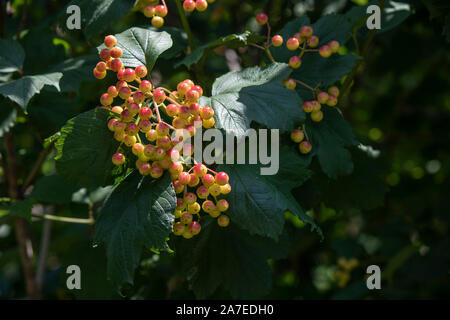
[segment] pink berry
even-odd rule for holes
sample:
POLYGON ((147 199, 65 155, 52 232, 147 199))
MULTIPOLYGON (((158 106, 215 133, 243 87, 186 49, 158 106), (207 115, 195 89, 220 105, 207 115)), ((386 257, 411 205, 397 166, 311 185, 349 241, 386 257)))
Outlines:
POLYGON ((258 24, 263 25, 264 25, 268 22, 268 18, 267 14, 263 13, 258 13, 256 16, 256 20, 258 24))
POLYGON ((227 173, 223 172, 219 172, 218 174, 217 172, 215 179, 216 183, 220 185, 224 185, 228 183, 229 179, 227 173))

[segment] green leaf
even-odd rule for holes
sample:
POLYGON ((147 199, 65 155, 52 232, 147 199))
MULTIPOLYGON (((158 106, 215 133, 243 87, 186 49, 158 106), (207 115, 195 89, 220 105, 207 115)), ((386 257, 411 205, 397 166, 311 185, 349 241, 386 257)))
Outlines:
POLYGON ((285 64, 275 63, 266 68, 256 67, 248 68, 238 72, 230 72, 216 79, 213 85, 211 99, 208 101, 215 112, 216 127, 223 129, 228 133, 232 133, 239 137, 245 134, 246 130, 249 129, 252 121, 265 125, 269 128, 276 128, 282 130, 289 130, 293 129, 296 123, 304 121, 305 115, 301 108, 302 101, 294 91, 286 89, 281 81, 289 76, 290 72, 290 68, 285 64))
POLYGON ((176 207, 176 198, 169 172, 157 180, 142 176, 136 171, 127 176, 121 183, 117 185, 105 202, 96 218, 96 225, 94 237, 94 244, 104 243, 107 251, 107 270, 108 278, 117 286, 127 283, 133 283, 133 277, 134 271, 138 265, 143 247, 161 249, 166 248, 166 241, 171 231, 174 218, 173 213, 176 207))
POLYGON ((11 101, 10 101, 3 97, 0 97, 0 106, 1 104, 0 111, 0 137, 2 137, 5 133, 9 131, 9 129, 13 127, 16 119, 17 117, 17 111, 11 101))
POLYGON ((31 217, 32 205, 33 205, 32 201, 28 200, 16 200, 9 208, 9 210, 10 214, 22 217, 28 220, 29 221, 31 221, 31 217))
POLYGON ((335 179, 339 176, 347 175, 351 173, 353 169, 353 164, 350 152, 345 148, 359 144, 355 138, 351 127, 348 123, 342 116, 336 108, 326 106, 322 106, 322 110, 324 117, 321 122, 315 123, 308 118, 306 126, 307 133, 312 145, 313 151, 318 157, 322 170, 330 177, 335 179))
POLYGON ((234 34, 223 37, 196 48, 191 54, 187 55, 184 59, 174 65, 177 67, 184 64, 187 68, 188 67, 199 62, 203 56, 208 54, 214 49, 220 46, 226 46, 230 48, 237 48, 247 46, 249 42, 258 42, 265 38, 255 34, 254 34, 249 31, 247 31, 241 34, 234 34))
POLYGON ((60 81, 60 87, 62 92, 77 92, 81 84, 85 81, 95 81, 92 71, 94 67, 98 61, 98 57, 93 55, 88 55, 90 56, 85 56, 66 60, 59 64, 51 68, 51 72, 62 72, 62 77, 60 81))
POLYGON ((228 290, 234 299, 249 299, 264 296, 269 292, 272 283, 271 270, 267 263, 268 258, 277 259, 282 258, 288 254, 289 244, 286 239, 280 240, 278 243, 270 239, 258 236, 253 236, 240 229, 233 222, 226 228, 219 227, 214 219, 207 217, 202 224, 202 232, 195 238, 187 241, 183 239, 176 239, 176 255, 181 264, 192 289, 198 299, 204 299, 210 296, 222 285, 228 290))
POLYGON ((0 94, 4 96, 17 103, 22 109, 26 110, 28 104, 30 100, 34 95, 39 93, 44 86, 47 85, 52 86, 59 90, 59 81, 62 77, 62 73, 57 72, 40 75, 26 76, 14 81, 0 84, 0 94))
MULTIPOLYGON (((173 43, 170 34, 164 31, 154 31, 150 28, 133 27, 119 34, 115 35, 118 41, 117 46, 124 50, 121 59, 124 65, 130 67, 136 67, 140 65, 145 65, 150 73, 157 59, 162 53, 172 47, 173 43)), ((99 52, 104 46, 104 44, 98 47, 99 52)))
POLYGON ((369 152, 368 148, 361 146, 352 150, 352 156, 355 166, 354 171, 349 175, 341 178, 335 181, 318 176, 313 179, 319 186, 322 200, 329 206, 339 209, 344 209, 359 208, 365 210, 370 210, 384 205, 384 198, 387 191, 387 186, 383 178, 385 171, 381 165, 376 152, 369 152))
MULTIPOLYGON (((134 4, 134 1, 124 0, 72 0, 68 6, 73 5, 78 5, 81 11, 82 27, 83 32, 87 38, 91 38, 96 35, 103 33, 109 26, 116 23, 131 10, 134 4)), ((67 15, 65 17, 67 20, 67 15)))
POLYGON ((58 154, 56 158, 56 168, 59 175, 68 182, 80 187, 95 188, 99 186, 106 186, 113 183, 112 172, 115 168, 110 159, 117 149, 120 143, 113 139, 113 134, 107 129, 107 122, 111 115, 110 111, 100 108, 96 108, 79 115, 71 119, 61 130, 61 135, 56 144, 58 154))
POLYGON ((25 57, 25 52, 20 44, 16 40, 8 39, 0 39, 0 73, 8 72, 12 72, 20 70, 23 68, 23 64, 25 57))
POLYGON ((62 204, 71 202, 73 193, 79 189, 74 186, 69 184, 65 181, 60 178, 58 174, 52 174, 54 175, 44 176, 38 179, 31 193, 28 197, 38 202, 62 204))
POLYGON ((302 220, 307 223, 311 224, 312 228, 317 228, 314 222, 303 210, 293 197, 290 190, 301 185, 311 177, 312 172, 307 168, 311 161, 311 157, 303 157, 287 148, 280 149, 280 168, 277 174, 272 176, 260 174, 260 165, 220 165, 216 170, 227 172, 230 178, 230 184, 233 190, 229 195, 225 197, 229 202, 230 206, 227 212, 231 219, 244 229, 249 231, 250 233, 272 238, 277 240, 282 232, 285 220, 284 215, 285 211, 288 210, 295 214, 302 220))

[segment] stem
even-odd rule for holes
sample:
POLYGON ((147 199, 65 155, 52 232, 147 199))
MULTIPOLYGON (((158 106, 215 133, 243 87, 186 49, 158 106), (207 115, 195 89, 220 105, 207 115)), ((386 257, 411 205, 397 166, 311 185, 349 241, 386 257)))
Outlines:
POLYGON ((45 270, 48 253, 48 249, 50 244, 51 233, 52 221, 50 220, 46 220, 43 225, 43 230, 42 234, 40 250, 37 269, 36 274, 36 282, 39 289, 41 289, 45 279, 45 270))
POLYGON ((179 0, 174 0, 175 4, 176 2, 178 12, 184 29, 187 35, 189 44, 191 50, 192 52, 195 48, 192 32, 188 21, 183 8, 182 9, 181 1, 179 0))
POLYGON ((47 214, 42 214, 32 213, 32 216, 35 217, 42 219, 51 220, 55 221, 71 223, 86 224, 90 224, 90 225, 94 224, 94 219, 92 218, 85 219, 56 216, 47 214))
POLYGON ((296 82, 304 86, 310 90, 314 93, 315 91, 315 89, 303 82, 299 80, 295 79, 294 78, 295 82, 296 82))
POLYGON ((270 43, 271 27, 269 22, 267 22, 268 33, 267 36, 266 48, 268 48, 270 44, 270 43))
POLYGON ((269 49, 270 48, 265 48, 265 51, 267 54, 272 63, 275 63, 275 61, 269 49))
POLYGON ((51 152, 55 142, 52 142, 48 147, 41 152, 31 172, 30 172, 22 186, 22 192, 24 192, 28 186, 30 186, 36 179, 39 174, 41 168, 47 157, 50 153, 51 152))

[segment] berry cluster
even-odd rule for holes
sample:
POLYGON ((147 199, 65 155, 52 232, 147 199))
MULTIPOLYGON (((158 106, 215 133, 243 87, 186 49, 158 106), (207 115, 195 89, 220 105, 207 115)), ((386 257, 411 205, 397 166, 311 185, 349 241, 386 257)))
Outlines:
POLYGON ((312 147, 311 143, 307 140, 303 140, 305 139, 305 134, 303 130, 298 128, 294 130, 293 130, 290 135, 292 141, 296 143, 299 143, 299 149, 302 154, 307 154, 311 151, 312 147))
POLYGON ((164 17, 166 17, 168 13, 168 10, 164 0, 162 0, 160 5, 159 3, 158 5, 159 1, 155 1, 154 5, 150 5, 146 6, 142 9, 142 13, 148 18, 151 18, 151 22, 154 27, 159 28, 163 26, 164 24, 164 17))
POLYGON ((310 113, 311 120, 315 122, 320 122, 323 118, 323 114, 321 110, 321 105, 325 104, 331 107, 333 107, 337 105, 339 93, 339 89, 335 86, 333 86, 328 89, 328 93, 320 90, 317 94, 317 98, 313 100, 304 102, 302 108, 306 113, 310 113))
POLYGON ((161 177, 166 169, 170 172, 176 194, 184 193, 183 197, 179 198, 175 216, 178 221, 174 223, 174 233, 190 239, 201 230, 199 213, 201 208, 212 217, 218 217, 218 224, 224 227, 229 224, 229 218, 221 213, 228 209, 228 203, 225 199, 217 200, 218 195, 227 194, 231 191, 228 175, 224 172, 216 173, 202 164, 189 165, 188 161, 193 155, 194 147, 184 140, 193 136, 199 127, 211 128, 215 125, 214 110, 209 106, 201 107, 198 101, 203 94, 203 89, 188 79, 179 83, 175 92, 162 87, 155 89, 150 81, 144 79, 147 75, 147 68, 142 65, 125 69, 120 58, 122 50, 116 46, 117 40, 113 35, 105 37, 104 43, 107 48, 100 52, 101 60, 94 69, 94 76, 100 79, 105 78, 107 70, 112 70, 117 73, 118 82, 108 88, 107 92, 101 95, 100 102, 104 108, 111 110, 116 115, 108 120, 108 129, 114 133, 114 138, 121 143, 112 158, 112 162, 119 167, 127 160, 121 149, 125 144, 137 158, 135 165, 141 175, 149 175, 156 179, 161 177), (172 120, 170 124, 162 120, 160 109, 165 117, 172 120), (197 188, 195 193, 189 192, 188 188, 196 188, 201 180, 202 185, 197 188), (123 101, 115 105, 114 101, 117 97, 123 101), (197 197, 204 200, 201 206, 197 201, 197 197), (209 195, 214 201, 208 200, 209 195), (198 215, 196 221, 193 215, 198 215), (184 170, 190 166, 190 170, 184 170))
POLYGON ((202 12, 206 10, 208 6, 208 3, 212 3, 216 1, 214 0, 184 0, 183 5, 183 9, 187 12, 194 12, 192 11, 197 10, 200 12, 202 12))
MULTIPOLYGON (((319 49, 315 49, 319 44, 319 38, 313 34, 313 28, 309 26, 302 26, 299 31, 286 41, 286 45, 287 49, 291 51, 297 51, 300 47, 300 54, 292 56, 289 60, 289 66, 294 69, 296 69, 300 67, 302 63, 301 59, 306 52, 318 52, 322 57, 327 58, 338 51, 340 45, 338 41, 334 40, 330 41, 327 45, 322 45, 319 49)), ((271 40, 271 44, 275 47, 280 47, 284 41, 281 35, 274 35, 271 40)))
POLYGON ((231 192, 231 188, 228 175, 224 172, 216 173, 208 168, 203 164, 197 164, 192 167, 185 173, 181 168, 175 169, 176 165, 172 165, 170 169, 173 178, 177 177, 173 182, 176 194, 183 194, 182 197, 177 198, 177 207, 175 211, 175 220, 173 228, 174 234, 188 239, 198 234, 201 229, 200 220, 201 222, 201 210, 213 218, 217 218, 217 222, 220 227, 227 227, 231 219, 223 213, 229 209, 229 203, 224 199, 217 200, 217 196, 225 195, 231 192), (202 201, 201 205, 199 201, 202 201))

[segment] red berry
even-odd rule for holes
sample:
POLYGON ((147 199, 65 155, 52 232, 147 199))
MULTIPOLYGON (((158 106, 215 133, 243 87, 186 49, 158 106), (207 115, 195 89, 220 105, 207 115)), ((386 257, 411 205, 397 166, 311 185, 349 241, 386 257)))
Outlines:
POLYGON ((184 196, 184 198, 187 204, 191 204, 195 202, 196 202, 197 198, 197 197, 194 193, 190 192, 187 192, 184 196))
POLYGON ((289 66, 294 69, 296 69, 300 67, 301 65, 301 59, 297 56, 292 56, 289 61, 289 66))
POLYGON ((323 104, 327 103, 329 97, 327 93, 322 91, 318 93, 317 98, 319 102, 319 103, 323 104))
POLYGON ((210 174, 205 174, 202 178, 202 183, 207 187, 208 187, 212 186, 215 182, 215 177, 210 174))
POLYGON ((290 78, 289 78, 285 80, 284 79, 284 84, 287 89, 294 90, 296 87, 296 83, 294 79, 290 78))
POLYGON ((204 164, 198 163, 200 164, 196 164, 193 168, 193 172, 196 176, 201 178, 202 177, 207 174, 207 168, 204 164))
POLYGON ((192 234, 195 235, 199 234, 201 230, 201 226, 199 222, 194 221, 188 226, 190 227, 188 227, 192 234))
POLYGON ((224 185, 228 183, 229 179, 227 173, 223 172, 219 172, 218 174, 217 172, 215 179, 216 183, 220 185, 224 185))
POLYGON ((151 91, 152 89, 152 85, 150 81, 146 80, 142 80, 139 86, 140 91, 144 93, 147 93, 151 91))
POLYGON ((183 4, 183 7, 185 11, 190 12, 194 11, 196 7, 196 4, 194 0, 185 0, 183 4))
POLYGON ((207 120, 213 117, 214 115, 214 110, 209 106, 204 106, 200 111, 200 117, 201 115, 202 119, 207 120))
POLYGON ((163 173, 163 169, 159 167, 155 166, 150 169, 150 174, 153 178, 157 179, 161 177, 163 173))
POLYGON ((105 46, 109 48, 110 48, 116 45, 117 44, 117 40, 113 35, 109 35, 105 37, 104 42, 105 46))
POLYGON ((115 72, 119 72, 123 66, 123 64, 121 60, 119 59, 115 59, 111 61, 110 66, 111 70, 115 72))
POLYGON ((189 224, 191 223, 193 218, 192 214, 185 212, 187 213, 182 214, 182 216, 180 218, 180 222, 185 224, 189 224))
POLYGON ((144 151, 143 151, 145 156, 149 158, 152 158, 154 156, 156 148, 153 145, 149 144, 144 147, 144 151))
POLYGON ((153 113, 151 109, 147 107, 142 107, 139 112, 139 115, 141 119, 146 120, 150 119, 152 117, 153 113))
POLYGON ((134 123, 129 123, 126 127, 125 129, 125 133, 130 136, 136 136, 134 135, 138 134, 139 130, 138 126, 134 123))
POLYGON ((206 10, 208 6, 208 2, 205 0, 196 0, 196 9, 201 12, 205 11, 206 10))
POLYGON ((312 147, 309 141, 302 141, 299 145, 299 149, 302 154, 306 154, 310 152, 312 148, 312 147))
POLYGON ((99 71, 95 68, 93 70, 93 74, 95 78, 100 79, 102 79, 106 77, 106 71, 101 72, 99 71))
POLYGON ((312 112, 319 111, 321 109, 321 105, 317 100, 313 100, 311 101, 312 107, 312 112))
POLYGON ((158 136, 162 136, 161 137, 168 135, 170 131, 170 127, 165 123, 163 122, 161 122, 157 124, 156 129, 158 136))
POLYGON ((159 104, 163 103, 166 99, 166 95, 164 91, 165 90, 160 89, 156 89, 153 94, 153 97, 156 103, 159 104))
POLYGON ((168 116, 173 117, 177 115, 178 113, 178 106, 174 104, 168 104, 166 108, 166 112, 168 116))
POLYGON ((229 204, 227 200, 223 199, 222 199, 217 202, 216 206, 219 211, 223 212, 227 210, 228 210, 229 206, 229 204))
POLYGON ((189 173, 185 172, 182 172, 180 173, 178 178, 181 184, 185 185, 189 183, 190 177, 189 173))
POLYGON ((272 45, 275 47, 280 47, 283 43, 283 39, 281 35, 276 35, 272 37, 272 45))
POLYGON ((132 153, 137 156, 141 155, 141 153, 142 155, 144 151, 144 147, 141 143, 137 143, 132 146, 132 153))
POLYGON ((131 95, 131 89, 128 87, 121 87, 119 90, 119 97, 125 100, 126 99, 128 99, 131 95))
POLYGON ((198 185, 200 181, 199 177, 194 174, 190 174, 190 179, 188 185, 190 187, 194 187, 198 185))
POLYGON ((310 113, 308 112, 312 112, 313 108, 313 103, 310 101, 305 101, 307 102, 303 103, 302 108, 305 112, 310 113))
POLYGON ((155 7, 153 6, 146 6, 143 10, 143 12, 145 16, 145 17, 150 18, 154 16, 155 14, 155 7))
POLYGON ((286 47, 290 50, 293 51, 298 49, 300 44, 297 38, 293 37, 291 38, 289 38, 286 43, 286 47))
POLYGON ((112 58, 119 59, 123 54, 123 53, 122 49, 118 47, 113 47, 115 48, 110 49, 110 55, 112 58))
POLYGON ((119 153, 115 153, 112 157, 112 160, 113 164, 117 165, 118 166, 122 165, 125 161, 125 156, 123 154, 119 153))
POLYGON ((101 59, 101 60, 106 61, 107 61, 111 58, 110 54, 110 50, 106 48, 100 51, 99 55, 101 59))
POLYGON ((117 79, 121 81, 124 81, 126 83, 124 80, 124 73, 125 71, 126 70, 122 69, 118 71, 117 74, 117 79))
POLYGON ((231 191, 231 186, 230 184, 226 184, 222 186, 221 187, 221 193, 225 195, 230 193, 231 191))
POLYGON ((198 91, 200 96, 204 95, 203 94, 203 90, 201 86, 199 85, 194 85, 192 88, 192 90, 194 90, 198 91))
POLYGON ((108 93, 104 93, 104 95, 103 93, 100 99, 100 103, 104 106, 107 106, 112 104, 113 102, 113 97, 111 97, 108 93))
POLYGON ((133 99, 136 104, 140 104, 144 102, 145 98, 145 96, 142 92, 138 91, 137 91, 133 93, 133 99))
POLYGON ((130 111, 129 109, 126 109, 121 112, 121 120, 126 123, 132 121, 133 117, 133 115, 130 111))
POLYGON ((321 46, 319 50, 319 53, 322 57, 327 58, 331 56, 332 52, 330 47, 326 45, 322 46, 321 46))
POLYGON ((256 19, 257 23, 261 25, 265 25, 268 21, 268 16, 264 13, 260 13, 256 15, 256 19))
POLYGON ((136 75, 135 70, 131 68, 126 68, 128 69, 125 69, 123 77, 126 82, 132 82, 136 79, 136 75))
POLYGON ((168 13, 167 7, 163 5, 157 5, 155 8, 155 15, 159 16, 160 17, 165 17, 168 13))
POLYGON ((181 82, 177 85, 177 91, 179 95, 184 96, 191 88, 191 86, 185 81, 181 82))
POLYGON ((115 131, 114 124, 118 121, 119 121, 118 119, 114 118, 113 118, 109 120, 108 123, 108 129, 111 131, 115 131))
POLYGON ((336 53, 338 50, 340 46, 339 42, 335 40, 333 40, 328 43, 328 47, 330 48, 332 53, 336 53))
POLYGON ((172 126, 176 129, 183 129, 186 125, 186 120, 179 117, 175 117, 177 118, 174 118, 172 122, 172 126))
POLYGON ((199 91, 192 89, 186 93, 186 100, 192 102, 196 102, 200 97, 199 91))
POLYGON ((126 124, 124 122, 120 121, 116 121, 113 126, 114 126, 114 131, 117 133, 123 132, 126 126, 126 124))
POLYGON ((130 103, 127 108, 133 116, 139 113, 140 112, 140 108, 138 104, 134 103, 130 103))
POLYGON ((101 61, 99 62, 98 62, 95 69, 100 72, 102 72, 106 71, 106 69, 107 67, 105 62, 101 61))
MULTIPOLYGON (((167 156, 172 160, 170 161, 174 162, 174 163, 178 161, 180 157, 180 154, 178 150, 172 148, 167 151, 167 156)), ((182 170, 182 165, 181 168, 182 170)))
POLYGON ((313 29, 309 26, 303 26, 302 28, 301 26, 300 32, 300 36, 304 38, 308 38, 312 36, 313 32, 313 29))
POLYGON ((201 107, 200 104, 196 103, 194 103, 189 106, 189 112, 194 116, 198 116, 200 112, 201 107))
POLYGON ((208 197, 209 193, 208 188, 206 186, 202 185, 197 188, 197 192, 196 192, 199 198, 202 199, 206 199, 208 197))
POLYGON ((146 66, 142 65, 141 65, 135 68, 135 70, 136 76, 140 78, 144 78, 147 74, 148 71, 147 70, 146 66))
POLYGON ((202 207, 203 210, 208 213, 216 209, 216 207, 214 203, 210 200, 207 200, 203 202, 202 207))
POLYGON ((151 128, 151 122, 148 120, 141 120, 139 123, 139 127, 141 132, 147 133, 151 128))
POLYGON ((318 46, 319 42, 319 38, 316 36, 311 36, 308 40, 308 46, 314 48, 318 46))

